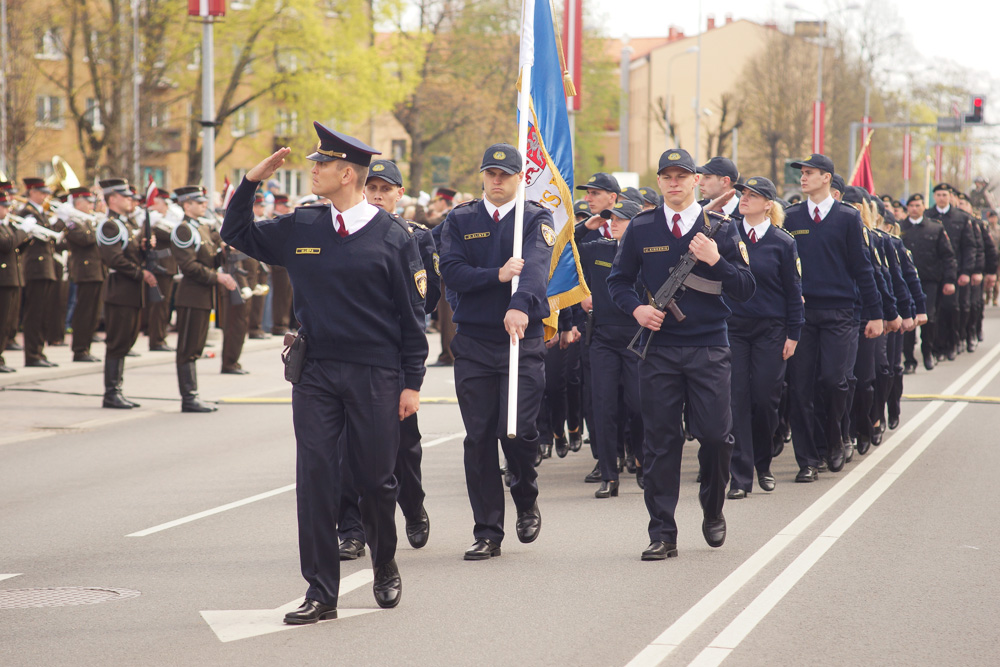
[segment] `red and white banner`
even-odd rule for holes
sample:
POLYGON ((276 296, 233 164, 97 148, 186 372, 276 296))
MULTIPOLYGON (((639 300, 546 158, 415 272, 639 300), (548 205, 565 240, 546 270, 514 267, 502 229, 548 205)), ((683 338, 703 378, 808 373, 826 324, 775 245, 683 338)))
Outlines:
POLYGON ((824 132, 825 110, 825 103, 821 101, 815 101, 813 108, 813 144, 812 153, 823 153, 824 149, 824 132))
POLYGON ((904 134, 903 141, 903 153, 902 176, 903 181, 906 182, 910 180, 911 172, 911 159, 912 139, 911 134, 908 132, 904 134))
POLYGON ((935 161, 934 176, 935 183, 940 183, 943 179, 943 146, 939 144, 935 146, 934 163, 935 161))

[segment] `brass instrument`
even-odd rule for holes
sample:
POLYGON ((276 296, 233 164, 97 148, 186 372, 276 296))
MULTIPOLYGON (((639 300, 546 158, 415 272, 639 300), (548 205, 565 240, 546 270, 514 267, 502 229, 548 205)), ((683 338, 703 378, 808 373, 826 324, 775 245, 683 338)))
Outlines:
POLYGON ((34 224, 30 224, 27 219, 10 213, 9 212, 7 217, 12 223, 12 225, 25 232, 36 239, 45 241, 60 242, 63 238, 63 233, 51 230, 36 221, 34 224))
POLYGON ((45 179, 46 186, 52 191, 54 196, 58 196, 68 193, 70 189, 80 187, 81 183, 73 170, 63 158, 59 156, 53 156, 52 161, 53 173, 45 179))

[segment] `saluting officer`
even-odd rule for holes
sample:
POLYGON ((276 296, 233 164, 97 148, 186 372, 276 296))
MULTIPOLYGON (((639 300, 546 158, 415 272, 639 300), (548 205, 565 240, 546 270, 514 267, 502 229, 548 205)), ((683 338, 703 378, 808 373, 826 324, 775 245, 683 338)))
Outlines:
MULTIPOLYGON (((62 278, 60 265, 57 273, 55 257, 55 242, 53 238, 32 236, 22 254, 23 277, 25 282, 24 292, 23 321, 25 367, 53 367, 58 365, 47 360, 43 352, 46 339, 46 318, 54 311, 59 309, 59 285, 62 278)), ((47 229, 53 229, 48 216, 43 209, 43 204, 51 192, 42 178, 24 178, 28 201, 17 215, 29 222, 31 226, 37 225, 47 229)))
POLYGON ((674 516, 679 493, 681 460, 684 441, 681 419, 685 401, 689 404, 691 432, 700 440, 699 463, 703 472, 699 496, 704 514, 702 533, 710 547, 722 547, 726 536, 726 523, 723 513, 733 444, 731 411, 730 358, 726 321, 731 312, 721 296, 724 291, 737 301, 747 301, 754 293, 754 279, 748 267, 748 252, 731 222, 713 223, 694 197, 700 176, 690 155, 680 148, 663 152, 658 165, 658 182, 665 201, 664 207, 642 213, 632 220, 620 244, 607 285, 618 309, 631 314, 644 330, 640 344, 651 343, 645 360, 639 363, 640 393, 644 426, 644 493, 650 519, 648 529, 650 545, 642 554, 642 560, 660 560, 677 555, 677 527, 674 516), (643 289, 654 295, 689 249, 698 260, 678 305, 686 316, 681 322, 648 304, 635 288, 638 278, 643 289), (716 224, 722 225, 711 239, 704 234, 716 224))
POLYGON ((726 498, 739 500, 752 491, 754 469, 760 486, 765 492, 774 490, 776 481, 769 468, 773 457, 772 438, 778 426, 778 410, 785 376, 786 362, 795 353, 803 323, 803 314, 800 264, 794 240, 783 228, 784 210, 776 201, 777 193, 774 184, 766 177, 756 176, 733 186, 743 194, 739 201, 739 209, 743 219, 737 226, 741 239, 748 250, 750 269, 755 279, 756 289, 752 298, 744 303, 725 297, 732 314, 727 321, 729 341, 732 353, 732 379, 731 390, 734 446, 731 464, 732 483, 726 498))
POLYGON ((20 265, 20 251, 27 246, 30 236, 19 228, 12 226, 8 218, 11 202, 6 192, 0 191, 0 373, 16 372, 13 368, 7 366, 2 355, 9 341, 11 331, 16 329, 17 305, 20 299, 22 283, 20 265))
POLYGON ((473 512, 475 544, 464 555, 466 560, 484 560, 500 555, 504 531, 504 493, 497 451, 498 437, 511 475, 510 491, 517 510, 516 532, 520 542, 529 543, 537 539, 541 524, 534 460, 540 438, 535 424, 544 389, 544 362, 543 319, 550 314, 546 292, 552 248, 556 240, 550 212, 535 203, 525 201, 522 259, 513 258, 515 192, 524 176, 522 155, 510 144, 498 143, 486 149, 481 165, 484 198, 455 206, 442 225, 441 269, 444 282, 455 295, 454 321, 458 328, 451 345, 455 360, 456 389, 467 435, 464 442, 466 482, 473 512), (506 415, 510 346, 516 340, 519 354, 517 409, 517 433, 513 439, 507 437, 506 415), (510 281, 520 275, 518 290, 511 295, 510 281))
POLYGON ((230 291, 237 289, 237 283, 233 277, 219 270, 223 260, 218 235, 199 220, 206 213, 207 199, 201 186, 190 185, 175 190, 176 199, 184 212, 184 217, 171 234, 171 251, 183 276, 176 291, 178 341, 176 355, 176 365, 179 391, 182 398, 182 412, 204 413, 217 411, 216 407, 205 404, 198 398, 197 387, 196 361, 202 354, 205 346, 217 284, 230 291))
POLYGON ((813 153, 809 159, 791 163, 793 167, 801 169, 800 186, 808 199, 787 209, 785 227, 794 237, 801 262, 805 320, 799 344, 791 361, 791 420, 794 450, 800 468, 796 482, 811 482, 817 479, 823 445, 831 472, 840 472, 845 462, 841 423, 848 407, 849 392, 848 375, 854 361, 851 357, 852 339, 859 335, 855 325, 855 300, 860 299, 865 336, 871 338, 881 335, 883 327, 881 304, 871 264, 866 255, 860 214, 849 206, 836 201, 830 194, 830 184, 835 170, 831 158, 813 153))
POLYGON ((106 408, 129 409, 140 405, 125 398, 121 391, 124 368, 124 359, 139 336, 141 310, 146 299, 144 284, 156 287, 156 277, 144 267, 142 257, 145 241, 140 234, 134 234, 126 224, 126 198, 131 198, 125 179, 109 179, 99 182, 108 208, 108 217, 96 234, 100 255, 109 272, 105 294, 104 314, 106 333, 106 347, 104 367, 104 396, 102 406, 106 408))
POLYGON ((72 207, 84 215, 75 215, 70 211, 64 212, 65 238, 70 250, 68 262, 69 278, 77 286, 76 301, 72 319, 72 348, 75 362, 100 362, 98 358, 90 354, 91 343, 100 318, 101 294, 107 272, 101 259, 97 243, 96 224, 87 218, 93 213, 94 196, 87 187, 75 187, 68 192, 73 201, 72 207))
MULTIPOLYGON (((398 488, 397 501, 404 516, 407 540, 412 547, 418 549, 426 545, 429 535, 430 522, 425 508, 420 465, 422 457, 421 438, 417 414, 414 413, 400 422, 399 445, 394 472, 398 488)), ((364 555, 365 533, 360 509, 358 488, 345 468, 338 528, 341 542, 340 560, 353 560, 364 555)), ((406 191, 397 164, 388 160, 373 160, 369 166, 365 189, 365 195, 368 202, 395 217, 396 204, 406 191)), ((440 294, 440 273, 439 258, 430 230, 422 224, 411 221, 404 221, 417 243, 427 278, 427 289, 424 301, 424 310, 427 314, 436 307, 440 294)))
POLYGON ((301 324, 296 348, 306 347, 300 378, 292 386, 297 459, 296 485, 301 571, 309 586, 303 606, 285 615, 285 624, 305 624, 336 617, 340 578, 338 510, 342 495, 342 468, 349 467, 360 492, 365 532, 372 550, 375 600, 383 608, 397 606, 403 585, 394 559, 397 539, 394 517, 397 486, 393 473, 399 440, 399 422, 417 412, 428 347, 422 324, 427 278, 413 236, 401 221, 364 200, 364 186, 371 158, 378 151, 357 140, 314 123, 320 142, 308 159, 313 161, 313 192, 332 203, 303 206, 272 220, 254 222, 251 208, 255 187, 281 167, 291 150, 282 148, 249 171, 231 199, 222 230, 224 241, 268 265, 286 267, 295 292, 295 317, 301 324))

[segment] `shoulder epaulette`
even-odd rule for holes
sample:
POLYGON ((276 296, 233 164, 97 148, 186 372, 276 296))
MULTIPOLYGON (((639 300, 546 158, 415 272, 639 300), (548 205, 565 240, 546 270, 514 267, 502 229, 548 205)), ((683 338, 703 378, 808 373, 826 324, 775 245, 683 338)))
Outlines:
POLYGON ((430 228, 418 222, 410 220, 405 221, 412 227, 423 230, 429 231, 430 228))
POLYGON ((804 206, 804 202, 800 202, 791 205, 785 209, 786 213, 796 212, 804 206))
POLYGON ((782 227, 772 225, 773 228, 778 230, 782 232, 786 235, 791 239, 794 239, 794 236, 787 230, 782 227))
POLYGON ((640 213, 633 217, 631 222, 639 221, 643 222, 647 221, 643 218, 649 217, 651 219, 655 217, 655 213, 656 209, 648 209, 650 210, 641 211, 640 213))
POLYGON ((479 202, 479 199, 472 199, 462 203, 455 206, 453 209, 454 210, 470 206, 479 202))

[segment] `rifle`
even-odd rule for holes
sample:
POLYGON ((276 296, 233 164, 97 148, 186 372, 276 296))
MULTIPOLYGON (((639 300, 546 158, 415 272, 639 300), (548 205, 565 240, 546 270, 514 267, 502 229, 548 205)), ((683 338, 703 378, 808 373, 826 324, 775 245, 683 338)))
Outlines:
POLYGON ((594 312, 592 308, 591 310, 587 311, 585 327, 584 342, 585 346, 589 347, 592 340, 594 329, 594 312))
MULTIPOLYGON (((689 278, 693 269, 699 261, 690 249, 672 269, 670 275, 653 297, 651 305, 661 311, 669 311, 679 323, 687 317, 677 305, 678 292, 682 294, 685 283, 689 278)), ((701 231, 708 239, 712 239, 723 223, 732 220, 729 216, 712 211, 703 211, 705 228, 701 231), (721 222, 713 227, 708 219, 708 215, 718 219, 721 222)), ((645 359, 652 337, 657 332, 651 331, 641 352, 635 347, 646 327, 640 327, 628 346, 628 350, 638 355, 641 359, 645 359)))
MULTIPOLYGON (((249 273, 238 263, 247 258, 249 256, 228 245, 225 250, 224 272, 227 273, 237 280, 238 276, 245 276, 249 273)), ((230 292, 230 303, 235 306, 243 305, 247 299, 252 296, 252 290, 249 288, 238 288, 230 292), (250 293, 247 295, 243 294, 244 290, 250 293)))
MULTIPOLYGON (((160 256, 159 251, 154 251, 151 244, 152 230, 152 226, 150 216, 150 209, 147 204, 143 229, 143 234, 144 244, 142 244, 140 252, 144 264, 144 268, 154 274, 165 274, 166 270, 156 262, 160 256)), ((157 285, 147 286, 148 294, 150 303, 161 303, 164 298, 157 285)))

